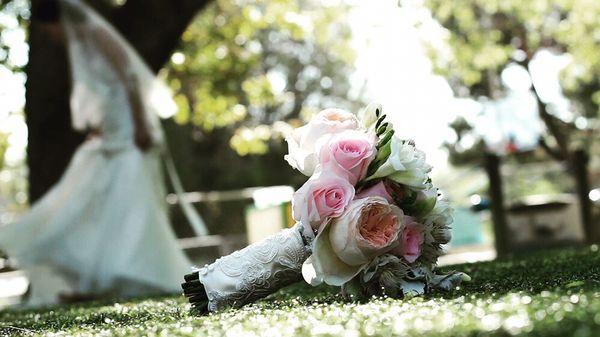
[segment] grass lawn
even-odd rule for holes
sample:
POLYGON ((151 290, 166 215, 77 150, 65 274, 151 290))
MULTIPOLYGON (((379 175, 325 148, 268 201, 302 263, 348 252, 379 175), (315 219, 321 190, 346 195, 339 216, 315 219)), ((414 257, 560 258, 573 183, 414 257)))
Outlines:
POLYGON ((188 314, 189 307, 181 296, 110 303, 98 303, 37 311, 0 311, 0 336, 30 336, 34 335, 59 336, 278 336, 507 336, 514 335, 600 337, 600 253, 597 246, 587 248, 549 251, 510 259, 454 267, 471 275, 474 280, 453 293, 432 295, 404 300, 374 299, 365 303, 352 303, 343 301, 332 288, 313 288, 300 284, 285 289, 253 305, 203 317, 196 317, 188 314))

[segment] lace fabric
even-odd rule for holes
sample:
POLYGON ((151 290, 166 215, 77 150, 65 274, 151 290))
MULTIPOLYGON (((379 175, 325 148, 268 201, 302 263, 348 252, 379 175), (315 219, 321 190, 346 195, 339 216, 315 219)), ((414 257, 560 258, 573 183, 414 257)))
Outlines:
POLYGON ((206 303, 206 308, 200 308, 200 311, 216 311, 234 307, 240 307, 264 297, 286 286, 301 280, 301 270, 303 262, 310 256, 310 236, 304 234, 304 229, 299 223, 293 227, 282 231, 257 243, 219 259, 194 273, 196 280, 186 279, 188 286, 183 285, 184 289, 191 302, 206 303), (194 292, 189 290, 197 279, 201 283, 201 287, 196 283, 194 292))

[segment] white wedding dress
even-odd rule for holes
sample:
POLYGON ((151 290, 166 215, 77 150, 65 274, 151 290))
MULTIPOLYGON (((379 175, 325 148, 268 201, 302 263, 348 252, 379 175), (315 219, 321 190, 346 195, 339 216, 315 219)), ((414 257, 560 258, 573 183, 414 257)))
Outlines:
POLYGON ((172 102, 168 92, 119 34, 88 7, 77 0, 63 0, 62 4, 86 14, 85 22, 78 21, 74 24, 63 18, 67 34, 73 81, 72 104, 73 124, 76 129, 96 128, 100 130, 100 136, 90 138, 78 148, 61 180, 16 223, 0 228, 0 249, 16 259, 20 267, 28 273, 31 281, 31 305, 55 303, 58 293, 66 291, 90 294, 108 294, 120 296, 135 296, 156 293, 180 291, 182 276, 190 270, 190 263, 179 247, 167 216, 161 159, 164 148, 157 114, 172 102), (95 44, 98 33, 105 34, 124 51, 128 59, 124 65, 131 76, 136 76, 155 147, 143 153, 134 143, 134 126, 127 93, 127 86, 109 61, 95 44), (155 103, 158 96, 163 101, 155 103))

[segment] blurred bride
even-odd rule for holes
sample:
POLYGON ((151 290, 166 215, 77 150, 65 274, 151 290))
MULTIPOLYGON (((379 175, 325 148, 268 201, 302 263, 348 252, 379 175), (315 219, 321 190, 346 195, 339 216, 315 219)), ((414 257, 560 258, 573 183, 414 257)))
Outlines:
MULTIPOLYGON (((36 20, 54 37, 61 37, 66 42, 71 68, 72 86, 71 101, 72 123, 75 129, 89 132, 89 137, 77 150, 63 177, 20 221, 0 229, 0 249, 9 254, 27 272, 31 282, 30 305, 56 303, 60 298, 67 301, 104 296, 132 296, 179 291, 180 277, 189 270, 190 264, 178 245, 168 219, 160 158, 166 152, 158 116, 173 115, 175 106, 169 92, 119 33, 87 5, 78 0, 43 0, 37 9, 36 20)), ((184 204, 184 211, 199 234, 207 234, 204 225, 188 204, 184 204)), ((167 161, 168 172, 176 188, 180 187, 171 162, 167 161)))

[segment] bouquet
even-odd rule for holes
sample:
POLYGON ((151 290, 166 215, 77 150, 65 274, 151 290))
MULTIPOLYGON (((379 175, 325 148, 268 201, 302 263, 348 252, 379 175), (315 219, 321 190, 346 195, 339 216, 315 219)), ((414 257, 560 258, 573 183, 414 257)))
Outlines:
POLYGON ((399 138, 378 104, 370 104, 358 116, 340 109, 326 109, 314 116, 308 124, 293 131, 287 138, 290 153, 284 157, 292 167, 310 178, 293 196, 292 207, 295 226, 256 244, 217 260, 212 264, 187 275, 182 286, 191 303, 202 312, 242 306, 303 278, 310 285, 327 284, 341 287, 343 296, 354 299, 382 296, 397 298, 422 294, 438 289, 449 290, 470 278, 465 274, 456 271, 445 275, 435 275, 434 269, 445 244, 451 240, 452 210, 447 201, 442 198, 429 177, 430 167, 425 160, 425 154, 416 148, 414 142, 399 138))

